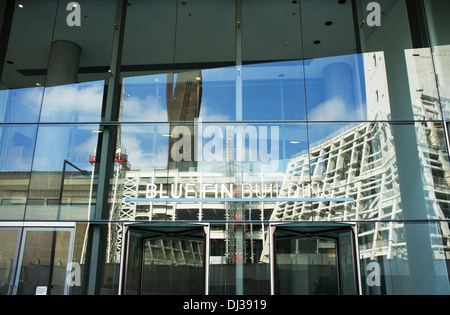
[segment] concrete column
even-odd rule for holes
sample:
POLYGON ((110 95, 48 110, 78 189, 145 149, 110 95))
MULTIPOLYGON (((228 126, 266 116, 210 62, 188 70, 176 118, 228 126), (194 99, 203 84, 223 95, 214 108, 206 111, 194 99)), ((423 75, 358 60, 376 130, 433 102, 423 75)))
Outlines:
POLYGON ((64 40, 58 40, 52 43, 48 68, 46 83, 46 87, 61 85, 76 83, 78 74, 79 63, 81 52, 81 47, 72 42, 64 40))

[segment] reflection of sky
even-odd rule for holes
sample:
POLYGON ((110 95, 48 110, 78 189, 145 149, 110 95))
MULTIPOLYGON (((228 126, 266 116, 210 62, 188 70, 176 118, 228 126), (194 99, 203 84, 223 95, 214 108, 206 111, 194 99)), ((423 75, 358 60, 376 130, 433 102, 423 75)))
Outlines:
POLYGON ((0 122, 28 122, 32 123, 41 122, 97 122, 101 120, 101 112, 103 100, 104 81, 89 82, 43 88, 39 87, 0 91, 0 122))
MULTIPOLYGON (((269 121, 300 121, 279 126, 279 137, 267 139, 268 154, 276 141, 276 158, 283 162, 278 166, 283 169, 291 157, 306 150, 308 146, 308 135, 305 122, 307 113, 309 120, 348 121, 366 119, 364 76, 364 67, 361 54, 301 61, 288 61, 246 65, 241 68, 229 67, 202 70, 202 98, 200 117, 205 123, 214 121, 231 122, 236 120, 236 93, 242 87, 243 121, 259 121, 263 125, 269 126, 269 121)), ((170 127, 167 123, 167 73, 124 78, 122 121, 149 122, 160 123, 155 125, 125 125, 122 129, 122 143, 128 154, 132 169, 164 169, 167 165, 170 127)), ((47 88, 35 88, 0 91, 0 122, 37 122, 39 113, 41 122, 91 122, 100 120, 103 101, 104 81, 99 81, 47 88)), ((98 133, 93 132, 99 126, 43 126, 39 127, 34 170, 60 170, 64 158, 82 168, 89 168, 88 159, 90 154, 95 154, 98 133)), ((316 126, 310 124, 309 139, 312 143, 326 139, 346 125, 321 124, 316 126)), ((258 161, 250 163, 249 168, 259 168, 264 162, 258 161)), ((216 166, 203 161, 201 166, 210 167, 216 166)), ((210 139, 206 136, 202 143, 207 143, 210 139)), ((255 150, 247 144, 245 150, 255 150)))
MULTIPOLYGON (((240 86, 238 78, 242 78, 243 120, 252 121, 258 120, 305 121, 308 110, 308 120, 346 121, 366 119, 365 89, 363 55, 349 55, 302 61, 288 61, 253 64, 240 67, 230 67, 207 69, 202 70, 202 100, 199 117, 206 121, 236 121, 236 96, 240 86)), ((166 94, 167 73, 125 78, 123 121, 168 122, 166 94)))
POLYGON ((122 128, 122 133, 121 140, 125 148, 128 155, 128 159, 131 164, 131 169, 136 170, 166 169, 168 164, 169 152, 169 144, 170 128, 168 124, 159 124, 153 125, 124 125, 122 128))
MULTIPOLYGON (((308 121, 358 121, 366 119, 365 85, 363 55, 350 55, 302 61, 299 60, 246 65, 241 68, 229 67, 202 70, 202 99, 199 118, 206 122, 231 122, 236 120, 236 96, 242 84, 242 116, 244 121, 305 121, 308 114, 308 121), (241 84, 239 75, 243 79, 241 84)), ((123 121, 133 122, 168 122, 166 90, 167 73, 124 78, 124 102, 123 121)), ((123 143, 129 154, 133 169, 133 154, 137 168, 150 168, 156 158, 168 156, 168 141, 156 145, 158 151, 154 151, 156 138, 150 139, 144 130, 132 134, 123 133, 123 143)), ((280 126, 279 153, 280 160, 288 160, 293 156, 307 149, 307 138, 306 125, 300 123, 280 126)), ((323 141, 345 127, 345 124, 332 125, 327 124, 311 128, 309 135, 311 142, 323 141)), ((211 139, 204 138, 203 143, 211 139)), ((270 140, 267 141, 270 149, 270 140)), ((206 162, 201 162, 207 167, 206 162)))
POLYGON ((30 171, 32 160, 37 127, 27 125, 13 126, 8 126, 0 127, 0 171, 10 172, 11 171, 30 171))
POLYGON ((0 122, 7 123, 15 123, 22 122, 35 123, 38 121, 42 99, 43 89, 42 87, 36 87, 34 88, 30 88, 7 90, 0 91, 0 122))
POLYGON ((97 122, 101 120, 101 112, 103 101, 103 97, 104 81, 96 81, 94 82, 81 83, 75 84, 58 86, 45 88, 44 93, 43 102, 40 120, 42 122, 97 122))
MULTIPOLYGON (((0 156, 1 171, 30 171, 31 167, 38 171, 62 171, 63 161, 67 160, 84 169, 90 169, 89 155, 96 152, 99 125, 40 125, 38 129, 36 126, 14 126, 0 128, 0 147, 3 152, 0 156)), ((0 122, 11 123, 64 122, 64 123, 100 121, 103 102, 104 86, 104 81, 91 82, 67 85, 44 88, 40 87, 0 91, 0 122)))
POLYGON ((33 163, 33 170, 38 171, 62 171, 64 160, 69 161, 81 169, 87 170, 91 170, 92 166, 89 162, 89 156, 95 154, 97 146, 98 136, 97 130, 99 130, 99 125, 41 125, 38 130, 38 134, 36 144, 35 155, 33 163))

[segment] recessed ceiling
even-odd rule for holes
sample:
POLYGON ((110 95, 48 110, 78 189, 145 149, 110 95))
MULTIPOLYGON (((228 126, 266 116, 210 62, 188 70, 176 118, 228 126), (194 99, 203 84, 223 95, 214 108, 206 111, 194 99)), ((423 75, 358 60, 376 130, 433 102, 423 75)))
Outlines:
MULTIPOLYGON (((211 66, 232 65, 236 60, 237 53, 241 50, 243 62, 264 62, 269 61, 316 58, 356 53, 352 8, 350 1, 340 5, 337 0, 243 0, 242 17, 238 27, 242 29, 242 44, 236 42, 236 10, 234 1, 224 0, 157 0, 147 1, 130 0, 129 4, 124 43, 123 69, 135 72, 171 71, 174 63, 199 68, 211 66)), ((67 12, 63 0, 59 5, 57 0, 23 0, 23 8, 16 8, 6 58, 2 83, 5 88, 15 88, 33 86, 37 83, 45 83, 45 76, 52 42, 61 39, 73 41, 81 47, 79 81, 91 81, 106 78, 110 63, 116 6, 115 1, 89 0, 79 1, 81 8, 81 27, 69 27, 66 23, 67 12)))

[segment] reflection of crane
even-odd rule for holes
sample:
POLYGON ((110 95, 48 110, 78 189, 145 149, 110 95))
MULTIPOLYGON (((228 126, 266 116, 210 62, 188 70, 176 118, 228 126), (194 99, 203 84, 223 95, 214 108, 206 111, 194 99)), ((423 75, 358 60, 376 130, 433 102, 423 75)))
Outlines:
MULTIPOLYGON (((111 188, 112 188, 112 193, 109 220, 112 221, 120 217, 120 208, 122 203, 125 172, 131 170, 131 167, 126 150, 121 141, 121 127, 120 123, 117 127, 117 132, 116 147, 114 161, 114 170, 111 188)), ((108 263, 117 262, 120 256, 121 242, 122 236, 121 225, 109 224, 108 227, 108 233, 107 260, 108 263)), ((120 103, 119 121, 122 121, 123 115, 124 101, 122 96, 120 103)), ((97 161, 97 156, 95 154, 89 156, 89 162, 94 166, 93 171, 94 173, 95 164, 97 161)), ((123 89, 125 89, 125 85, 123 85, 123 89)), ((91 187, 93 187, 93 183, 91 183, 91 187)), ((87 234, 88 229, 86 231, 87 234)))
MULTIPOLYGON (((129 171, 131 170, 131 166, 128 160, 128 156, 126 153, 126 152, 125 148, 121 147, 116 148, 115 163, 120 164, 124 170, 129 171)), ((93 166, 96 162, 96 156, 95 154, 89 156, 89 161, 93 166)))

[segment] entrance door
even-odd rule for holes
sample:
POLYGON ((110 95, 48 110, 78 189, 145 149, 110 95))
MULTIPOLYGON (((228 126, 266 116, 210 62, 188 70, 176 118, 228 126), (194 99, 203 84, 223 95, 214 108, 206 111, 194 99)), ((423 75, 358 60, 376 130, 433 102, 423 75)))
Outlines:
POLYGON ((208 294, 207 282, 209 269, 206 261, 209 261, 208 247, 209 241, 209 226, 197 224, 167 223, 138 223, 126 225, 124 229, 125 245, 122 252, 121 277, 120 293, 128 295, 199 295, 208 294))
POLYGON ((68 272, 67 267, 71 260, 72 247, 73 241, 73 228, 51 227, 17 227, 0 227, 0 237, 2 244, 0 251, 0 295, 33 295, 37 294, 48 295, 59 295, 68 294, 68 272))
POLYGON ((2 246, 0 246, 0 295, 8 295, 12 294, 14 286, 14 281, 16 272, 18 255, 21 232, 21 228, 8 227, 0 228, 0 239, 2 242, 2 246))
POLYGON ((357 264, 358 264, 354 229, 352 225, 333 223, 320 223, 310 224, 271 224, 272 248, 271 262, 272 266, 272 293, 283 295, 342 295, 359 294, 360 290, 357 264))

